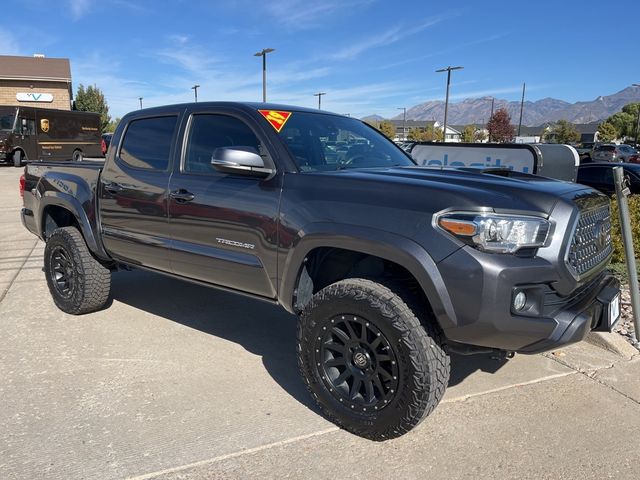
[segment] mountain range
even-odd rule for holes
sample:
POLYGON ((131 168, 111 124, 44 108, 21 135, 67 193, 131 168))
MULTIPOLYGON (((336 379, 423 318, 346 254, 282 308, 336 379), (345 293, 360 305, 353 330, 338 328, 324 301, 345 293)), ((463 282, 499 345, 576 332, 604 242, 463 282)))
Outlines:
MULTIPOLYGON (((640 88, 630 86, 612 95, 598 97, 594 100, 572 103, 552 98, 545 98, 534 102, 530 101, 524 101, 523 118, 523 125, 532 126, 537 126, 547 122, 552 122, 562 119, 575 123, 589 123, 603 120, 621 110, 627 103, 640 102, 640 88)), ((469 98, 457 103, 449 102, 448 115, 448 123, 453 125, 480 124, 486 123, 490 117, 492 98, 494 101, 494 111, 500 108, 506 108, 514 125, 518 123, 520 112, 520 102, 488 97, 480 98, 469 98)), ((431 101, 419 104, 407 109, 406 116, 407 120, 436 120, 442 123, 444 119, 444 101, 431 101)), ((402 119, 404 114, 400 114, 392 119, 402 119)))

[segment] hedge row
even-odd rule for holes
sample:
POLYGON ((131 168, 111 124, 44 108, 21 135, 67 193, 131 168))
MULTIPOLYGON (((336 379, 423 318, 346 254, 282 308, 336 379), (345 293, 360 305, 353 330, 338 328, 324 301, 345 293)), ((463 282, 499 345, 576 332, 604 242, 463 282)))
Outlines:
MULTIPOLYGON (((611 201, 612 223, 612 240, 614 251, 612 263, 622 263, 625 261, 621 230, 620 229, 620 224, 618 206, 615 196, 611 201)), ((632 234, 634 242, 634 251, 637 259, 640 263, 640 258, 638 258, 640 254, 640 195, 633 195, 628 197, 632 234)))

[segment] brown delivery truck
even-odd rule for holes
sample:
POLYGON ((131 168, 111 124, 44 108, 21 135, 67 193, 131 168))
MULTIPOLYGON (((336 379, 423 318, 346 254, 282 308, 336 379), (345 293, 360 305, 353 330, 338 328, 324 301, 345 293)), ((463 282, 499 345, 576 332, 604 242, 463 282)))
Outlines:
POLYGON ((16 106, 0 106, 0 162, 11 162, 18 167, 26 160, 68 160, 81 161, 84 157, 101 156, 101 128, 100 115, 96 113, 72 111, 16 106))

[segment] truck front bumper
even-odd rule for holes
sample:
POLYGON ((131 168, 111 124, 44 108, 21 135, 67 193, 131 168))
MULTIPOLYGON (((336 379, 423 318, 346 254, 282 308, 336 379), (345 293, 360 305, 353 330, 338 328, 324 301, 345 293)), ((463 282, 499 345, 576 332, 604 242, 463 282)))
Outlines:
POLYGON ((558 267, 541 258, 520 258, 510 255, 488 254, 466 247, 452 255, 438 265, 457 317, 448 325, 443 327, 447 339, 457 343, 524 353, 539 353, 583 340, 590 331, 610 331, 618 317, 615 306, 619 299, 619 283, 606 269, 595 273, 589 278, 575 283, 573 290, 567 295, 560 295, 553 285, 566 279, 559 279, 558 267), (518 292, 524 292, 527 299, 524 309, 517 310, 514 305, 514 299, 518 292))

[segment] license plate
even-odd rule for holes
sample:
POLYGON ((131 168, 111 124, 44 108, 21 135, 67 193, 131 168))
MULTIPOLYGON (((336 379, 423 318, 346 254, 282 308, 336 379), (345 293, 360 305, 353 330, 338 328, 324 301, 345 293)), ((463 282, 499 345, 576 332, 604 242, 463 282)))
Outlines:
POLYGON ((609 305, 609 316, 611 323, 611 327, 615 326, 620 317, 620 294, 617 294, 614 298, 609 305))

